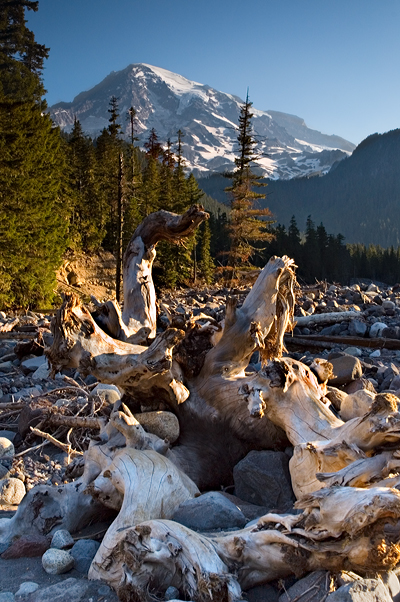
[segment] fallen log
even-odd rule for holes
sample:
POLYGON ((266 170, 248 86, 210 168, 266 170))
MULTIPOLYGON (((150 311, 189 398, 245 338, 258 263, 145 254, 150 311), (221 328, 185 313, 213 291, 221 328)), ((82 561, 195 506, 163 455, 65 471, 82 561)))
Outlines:
POLYGON ((400 350, 400 340, 380 337, 381 338, 370 338, 343 336, 309 335, 295 335, 287 334, 284 339, 284 343, 288 346, 294 346, 316 348, 333 348, 342 345, 371 348, 376 349, 381 349, 400 350))
POLYGON ((338 323, 344 321, 350 321, 356 318, 358 318, 362 315, 360 312, 352 311, 346 311, 344 312, 331 312, 315 314, 311 314, 306 316, 295 316, 294 320, 296 325, 300 327, 305 327, 310 325, 329 324, 333 324, 338 323))

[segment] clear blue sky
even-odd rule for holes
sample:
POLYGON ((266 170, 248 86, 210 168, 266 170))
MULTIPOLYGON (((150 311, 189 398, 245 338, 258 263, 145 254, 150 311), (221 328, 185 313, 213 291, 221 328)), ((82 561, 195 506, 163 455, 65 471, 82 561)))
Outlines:
POLYGON ((44 79, 49 105, 62 101, 71 101, 77 94, 94 86, 112 71, 123 69, 131 63, 143 62, 171 70, 193 80, 244 98, 247 90, 255 108, 276 110, 294 114, 304 118, 308 126, 328 134, 337 134, 357 144, 371 133, 388 131, 400 126, 400 0, 113 0, 40 0, 38 13, 27 12, 28 26, 34 31, 37 41, 50 47, 50 58, 45 62, 44 79))

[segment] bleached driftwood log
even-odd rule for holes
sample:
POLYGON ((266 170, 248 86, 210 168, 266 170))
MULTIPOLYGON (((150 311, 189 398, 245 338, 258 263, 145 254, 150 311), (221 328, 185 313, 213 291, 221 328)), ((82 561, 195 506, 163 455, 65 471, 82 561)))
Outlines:
MULTIPOLYGON (((126 254, 124 269, 131 289, 142 298, 132 306, 126 296, 125 318, 118 317, 114 338, 106 334, 74 297, 67 297, 53 323, 54 343, 47 353, 54 370, 74 366, 84 375, 91 373, 104 382, 117 384, 145 409, 154 406, 155 401, 166 404, 179 420, 180 436, 174 445, 145 433, 127 407, 116 407, 97 440, 92 442, 85 458, 85 469, 82 478, 74 484, 76 492, 119 513, 97 552, 89 575, 109 582, 124 599, 149 600, 174 584, 187 599, 232 601, 241 598, 241 590, 274 579, 323 567, 331 570, 350 569, 359 572, 392 568, 400 558, 397 542, 388 535, 386 525, 400 520, 400 493, 395 489, 398 459, 391 447, 398 443, 400 422, 396 404, 390 396, 378 396, 367 415, 344 422, 332 413, 324 396, 331 367, 320 361, 310 368, 282 354, 284 333, 291 328, 294 305, 294 265, 288 257, 270 259, 241 307, 229 298, 223 330, 213 323, 203 328, 193 321, 182 330, 169 329, 159 335, 149 347, 130 344, 154 336, 155 301, 146 271, 151 269, 156 239, 148 238, 138 229, 126 254), (294 448, 289 470, 302 514, 267 515, 255 526, 216 538, 202 536, 168 520, 177 505, 202 490, 232 484, 232 467, 252 449, 283 449, 291 444, 294 448), (259 350, 263 364, 259 372, 245 372, 253 352, 259 350)), ((190 232, 204 217, 197 208, 180 234, 190 232)), ((60 521, 69 524, 69 509, 64 507, 60 521)), ((67 485, 71 509, 78 505, 67 485)), ((169 223, 181 223, 184 217, 174 216, 169 223)), ((114 328, 105 320, 109 333, 114 328)))
POLYGON ((209 537, 196 533, 172 521, 158 520, 148 521, 115 534, 113 545, 106 550, 100 547, 90 569, 89 578, 105 579, 118 593, 121 599, 150 600, 163 595, 169 586, 177 587, 182 597, 199 602, 210 600, 221 600, 232 602, 242 598, 241 591, 294 573, 299 576, 309 571, 324 569, 333 571, 348 570, 363 574, 373 571, 386 571, 396 566, 400 559, 400 547, 384 532, 383 523, 396 523, 400 517, 400 493, 395 489, 384 488, 362 489, 335 487, 312 494, 297 502, 296 507, 304 511, 299 514, 285 515, 268 514, 260 518, 255 526, 216 537, 209 537))
POLYGON ((156 255, 155 246, 161 240, 178 243, 184 238, 192 234, 201 222, 210 217, 200 205, 194 205, 182 215, 178 215, 162 210, 147 216, 135 231, 126 249, 123 260, 123 289, 124 303, 122 312, 119 305, 116 301, 108 302, 99 309, 98 321, 114 338, 134 344, 144 343, 149 339, 154 339, 156 332, 156 298, 152 275, 152 266, 156 255))
POLYGON ((7 544, 27 533, 33 534, 48 535, 61 528, 74 532, 81 529, 91 522, 109 518, 120 512, 109 531, 117 530, 151 518, 170 518, 178 505, 198 494, 197 486, 165 456, 170 444, 153 434, 147 433, 126 407, 125 411, 115 410, 111 415, 109 423, 103 427, 97 441, 93 440, 84 458, 85 462, 83 475, 74 482, 59 486, 40 485, 30 490, 21 503, 14 517, 0 519, 0 543, 7 544))
POLYGON ((353 311, 343 312, 333 312, 318 314, 311 314, 311 315, 295 317, 295 321, 297 326, 303 327, 311 325, 322 324, 332 324, 339 323, 343 321, 350 321, 357 318, 360 318, 360 313, 353 311))

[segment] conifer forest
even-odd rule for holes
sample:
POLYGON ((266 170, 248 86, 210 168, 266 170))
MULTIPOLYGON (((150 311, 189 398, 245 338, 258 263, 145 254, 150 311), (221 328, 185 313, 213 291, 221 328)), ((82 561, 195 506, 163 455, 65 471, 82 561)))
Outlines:
POLYGON ((261 209, 259 199, 265 197, 265 184, 253 171, 257 161, 257 146, 251 127, 251 103, 248 98, 243 105, 237 128, 237 156, 232 173, 226 175, 226 201, 222 203, 205 194, 185 167, 184 153, 185 133, 179 130, 173 140, 159 140, 156 130, 151 130, 143 149, 137 145, 135 107, 131 107, 126 114, 120 114, 117 96, 110 97, 109 124, 95 140, 87 136, 76 118, 71 133, 66 134, 53 124, 46 110, 42 77, 43 64, 50 50, 35 40, 34 34, 25 25, 24 10, 37 10, 38 2, 4 0, 1 4, 0 170, 0 306, 5 307, 42 307, 52 302, 55 288, 55 274, 67 249, 92 253, 101 247, 113 253, 117 260, 116 291, 119 296, 122 254, 134 230, 144 217, 161 209, 179 214, 195 203, 201 203, 211 216, 182 246, 163 241, 159 246, 154 271, 156 285, 172 288, 178 285, 210 284, 214 280, 233 283, 246 270, 263 266, 271 255, 287 253, 299 264, 298 276, 304 283, 325 280, 348 283, 355 278, 378 278, 392 285, 400 279, 400 249, 385 249, 375 245, 347 244, 342 235, 329 233, 329 224, 314 224, 312 216, 292 215, 288 229, 277 223, 268 209, 261 209), (130 137, 123 140, 120 126, 129 121, 130 137))

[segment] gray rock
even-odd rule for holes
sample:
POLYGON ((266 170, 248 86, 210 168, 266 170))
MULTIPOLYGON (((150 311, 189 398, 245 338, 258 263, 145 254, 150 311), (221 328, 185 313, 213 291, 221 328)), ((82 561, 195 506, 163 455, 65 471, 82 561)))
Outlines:
POLYGON ((328 381, 329 385, 337 387, 346 384, 359 378, 362 376, 362 366, 359 359, 350 355, 342 355, 342 356, 329 359, 333 367, 333 378, 328 381))
POLYGON ((384 330, 387 328, 387 324, 386 324, 382 322, 376 322, 370 327, 369 336, 370 338, 374 338, 381 337, 384 330))
POLYGON ((10 476, 10 474, 11 466, 9 466, 4 463, 0 460, 0 482, 5 479, 9 478, 10 476))
POLYGON ((12 442, 9 438, 5 437, 1 436, 3 437, 0 437, 0 459, 11 458, 13 457, 15 452, 14 450, 14 446, 12 442))
POLYGON ((19 401, 22 398, 27 398, 39 396, 43 391, 41 386, 37 385, 33 387, 24 388, 16 392, 14 396, 15 401, 19 401))
POLYGON ((364 337, 366 333, 368 328, 366 323, 356 319, 353 319, 350 323, 348 328, 350 337, 351 336, 362 337, 364 337))
POLYGON ((29 602, 79 602, 83 601, 90 586, 89 582, 86 580, 73 578, 69 578, 60 582, 39 590, 30 595, 29 602))
POLYGON ((24 484, 21 480, 17 478, 10 477, 0 480, 0 504, 7 505, 17 505, 21 502, 24 497, 26 492, 24 484))
POLYGON ((386 327, 382 332, 382 336, 383 338, 396 339, 400 339, 400 327, 398 326, 389 326, 391 327, 386 327))
POLYGON ((42 355, 43 356, 36 356, 23 361, 20 365, 31 372, 35 372, 40 366, 44 365, 48 365, 47 359, 46 356, 42 355))
POLYGON ((14 439, 16 435, 16 433, 12 431, 8 430, 0 430, 0 439, 4 437, 8 439, 8 440, 12 442, 14 439))
POLYGON ((0 372, 7 373, 14 371, 14 367, 12 361, 6 361, 0 363, 0 372))
POLYGON ((257 586, 250 589, 246 591, 246 599, 250 602, 278 602, 279 598, 279 591, 269 584, 264 584, 266 585, 257 586))
POLYGON ((328 386, 327 388, 327 392, 326 397, 337 411, 340 411, 343 400, 347 397, 347 393, 335 387, 332 387, 328 386))
POLYGON ((235 504, 219 492, 208 492, 198 497, 187 501, 179 506, 171 519, 190 528, 197 531, 208 531, 213 530, 244 527, 246 523, 246 519, 244 515, 235 504))
POLYGON ((39 584, 35 582, 28 581, 21 583, 21 584, 18 590, 15 595, 16 600, 26 597, 39 589, 39 584))
POLYGON ((240 498, 253 504, 261 506, 265 506, 270 510, 274 509, 279 512, 284 512, 292 508, 294 500, 294 496, 292 488, 288 465, 289 458, 284 452, 264 451, 251 451, 244 459, 235 466, 233 472, 235 488, 235 494, 240 498))
POLYGON ((0 593, 0 602, 15 602, 15 597, 13 593, 11 592, 2 592, 4 593, 0 593))
POLYGON ((166 589, 164 596, 165 601, 171 601, 175 599, 179 599, 179 590, 175 587, 171 586, 166 589))
POLYGON ((74 545, 74 540, 68 530, 64 529, 60 529, 55 531, 51 542, 51 548, 55 548, 64 550, 70 548, 74 545))
POLYGON ((382 581, 377 579, 362 579, 343 586, 326 597, 326 602, 392 602, 392 598, 389 593, 389 591, 382 581))
POLYGON ((360 357, 362 356, 362 352, 360 348, 353 346, 349 346, 351 347, 348 347, 343 351, 347 354, 356 357, 360 357))
POLYGON ((70 552, 75 561, 75 569, 79 572, 86 575, 90 567, 92 561, 100 545, 97 541, 89 539, 81 539, 76 542, 71 549, 70 552))
POLYGON ((382 307, 386 310, 395 310, 396 306, 396 304, 392 301, 388 300, 384 300, 382 303, 382 307))
POLYGON ((321 602, 329 591, 330 583, 329 572, 325 571, 314 571, 298 581, 279 597, 279 602, 292 602, 295 600, 301 600, 301 602, 321 602))
POLYGON ((67 551, 61 550, 54 548, 50 548, 43 554, 42 559, 42 565, 45 571, 49 574, 57 575, 62 574, 67 572, 73 568, 75 563, 74 557, 67 551))
POLYGON ((36 371, 32 374, 32 378, 34 381, 38 381, 48 379, 50 374, 50 368, 46 358, 46 361, 36 369, 36 371))
POLYGON ((106 404, 112 405, 121 398, 122 395, 120 391, 117 386, 108 384, 99 383, 93 390, 91 393, 91 397, 98 395, 106 404))

